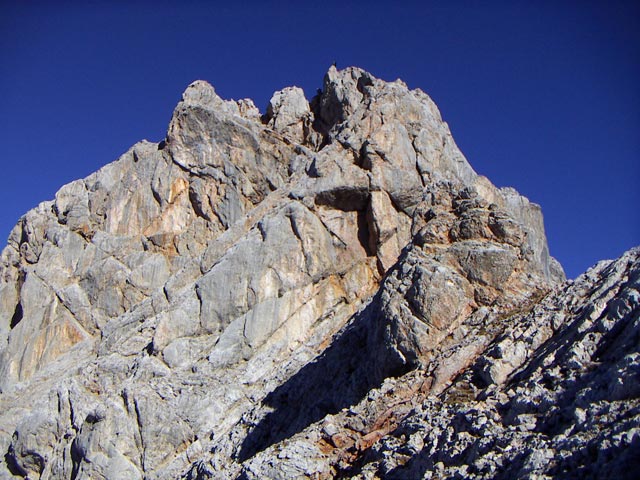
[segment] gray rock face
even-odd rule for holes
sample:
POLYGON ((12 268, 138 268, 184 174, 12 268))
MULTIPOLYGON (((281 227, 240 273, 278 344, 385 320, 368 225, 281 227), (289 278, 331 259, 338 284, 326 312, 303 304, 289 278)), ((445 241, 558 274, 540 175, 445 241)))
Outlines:
MULTIPOLYGON (((640 249, 634 249, 613 262, 602 262, 574 281, 557 287, 538 303, 505 319, 488 315, 479 321, 471 316, 463 324, 466 338, 440 345, 430 365, 422 372, 416 371, 385 384, 352 409, 360 415, 373 411, 379 415, 400 387, 426 378, 425 392, 406 400, 412 408, 388 428, 380 441, 336 469, 341 475, 356 478, 574 478, 579 475, 589 478, 635 478, 639 459, 640 391, 638 387, 640 308, 640 249), (471 350, 483 352, 460 370, 444 390, 439 387, 438 375, 471 350)), ((332 421, 348 430, 340 415, 332 421)))
POLYGON ((0 438, 2 478, 278 478, 395 475, 507 475, 555 474, 555 453, 567 451, 567 468, 581 463, 578 451, 609 427, 611 445, 634 445, 637 357, 637 298, 637 251, 564 286, 562 268, 549 256, 540 209, 512 189, 499 189, 474 172, 456 146, 434 103, 423 92, 380 80, 357 68, 329 69, 322 92, 308 103, 299 87, 275 92, 263 117, 250 100, 223 101, 206 81, 189 85, 173 113, 165 142, 142 142, 91 176, 64 186, 52 201, 43 203, 20 219, 0 257, 0 438), (595 361, 616 382, 602 391, 587 384, 595 361), (569 446, 554 422, 567 417, 568 426, 587 425, 569 446), (475 445, 466 426, 467 415, 491 444, 475 445), (551 381, 564 386, 557 392, 537 383, 557 364, 560 368, 551 381), (628 416, 614 430, 610 414, 591 417, 599 407, 628 416), (616 343, 616 358, 605 356, 600 338, 616 343), (511 455, 496 446, 516 438, 511 455), (539 398, 561 410, 537 408, 539 398), (635 337, 616 335, 628 327, 635 337))

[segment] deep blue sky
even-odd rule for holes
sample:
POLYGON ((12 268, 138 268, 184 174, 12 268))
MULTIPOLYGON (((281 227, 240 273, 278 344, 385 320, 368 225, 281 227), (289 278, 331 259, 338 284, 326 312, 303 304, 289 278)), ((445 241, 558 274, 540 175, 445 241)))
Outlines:
POLYGON ((252 98, 263 111, 273 91, 291 85, 301 86, 309 96, 314 94, 330 64, 359 66, 386 80, 403 79, 411 88, 420 87, 435 100, 461 149, 475 169, 499 186, 513 186, 543 208, 551 253, 559 259, 571 278, 602 258, 613 258, 640 242, 640 11, 639 2, 334 2, 180 2, 45 2, 0 2, 0 140, 3 183, 0 192, 0 236, 3 240, 21 215, 41 201, 51 199, 62 184, 87 175, 115 159, 141 138, 158 141, 164 137, 171 114, 185 87, 196 78, 210 81, 223 98, 252 98))

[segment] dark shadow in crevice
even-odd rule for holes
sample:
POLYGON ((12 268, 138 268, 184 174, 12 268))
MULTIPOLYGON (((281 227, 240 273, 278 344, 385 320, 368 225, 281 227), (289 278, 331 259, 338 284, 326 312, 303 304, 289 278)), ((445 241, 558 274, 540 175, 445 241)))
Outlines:
POLYGON ((26 280, 26 272, 21 270, 18 275, 16 286, 16 290, 18 298, 18 302, 14 310, 10 323, 10 328, 13 329, 23 318, 24 313, 23 308, 21 301, 21 294, 22 288, 26 280))
POLYGON ((13 450, 13 446, 10 446, 8 451, 5 453, 4 458, 7 468, 11 474, 17 477, 26 477, 27 473, 17 462, 14 451, 13 450))
POLYGON ((374 242, 372 241, 371 228, 370 222, 365 211, 358 211, 357 216, 358 236, 358 240, 361 245, 364 249, 367 256, 375 256, 376 252, 374 242))
POLYGON ((582 448, 575 451, 570 455, 558 456, 555 461, 555 465, 546 473, 554 478, 573 478, 577 479, 592 478, 608 478, 624 480, 629 479, 637 479, 640 466, 640 441, 636 435, 629 444, 621 442, 618 446, 611 442, 602 443, 596 438, 582 448), (606 447, 603 445, 611 445, 606 447))
POLYGON ((375 336, 381 331, 379 323, 383 321, 379 307, 379 296, 376 296, 368 306, 354 316, 351 322, 316 360, 306 365, 285 383, 269 394, 262 402, 262 407, 269 407, 274 410, 265 416, 245 438, 238 456, 238 461, 243 462, 269 447, 302 431, 311 424, 320 420, 329 414, 334 414, 361 401, 370 390, 380 385, 386 377, 402 375, 414 367, 405 364, 392 349, 381 342, 377 342, 375 336))
POLYGON ((70 452, 71 456, 72 464, 72 470, 70 478, 72 480, 76 480, 78 477, 80 471, 80 467, 84 457, 84 453, 78 443, 78 438, 75 438, 71 444, 70 452))
POLYGON ((315 115, 313 117, 314 119, 311 128, 320 135, 321 139, 317 149, 319 151, 331 142, 329 132, 333 126, 333 122, 326 122, 323 116, 322 110, 323 108, 323 100, 324 94, 322 89, 318 89, 317 94, 310 100, 309 104, 311 112, 315 115))
POLYGON ((366 209, 370 199, 370 192, 368 186, 362 186, 345 185, 339 186, 332 189, 319 192, 315 197, 315 201, 317 205, 329 206, 335 209, 343 211, 362 211, 366 209))
POLYGON ((10 328, 12 329, 17 326, 19 322, 23 319, 23 308, 21 302, 19 302, 16 306, 12 317, 10 323, 10 328))

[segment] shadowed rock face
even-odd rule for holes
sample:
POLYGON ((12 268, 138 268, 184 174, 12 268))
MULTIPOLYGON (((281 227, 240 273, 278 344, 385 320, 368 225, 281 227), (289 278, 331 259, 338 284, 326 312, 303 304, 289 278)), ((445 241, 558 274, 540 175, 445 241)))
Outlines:
MULTIPOLYGON (((458 453, 465 441, 448 438, 444 447, 410 449, 400 429, 414 421, 422 441, 455 420, 476 402, 478 411, 502 416, 492 445, 482 449, 515 462, 509 471, 496 459, 492 471, 523 476, 535 471, 554 472, 546 454, 530 457, 537 444, 524 435, 511 458, 495 447, 523 414, 549 436, 564 433, 547 409, 544 418, 524 405, 535 404, 535 389, 529 384, 540 368, 554 363, 548 345, 575 347, 577 363, 605 347, 582 349, 578 334, 570 334, 576 312, 601 309, 603 302, 615 303, 598 331, 615 343, 638 299, 630 293, 597 298, 591 293, 601 287, 617 293, 625 275, 607 275, 563 286, 563 270, 549 254, 539 207, 510 189, 499 189, 474 172, 456 146, 435 105, 424 92, 409 89, 400 81, 386 83, 355 67, 339 71, 332 67, 325 77, 322 92, 308 103, 299 87, 276 92, 262 116, 250 100, 223 101, 208 83, 198 80, 187 88, 171 119, 165 142, 139 142, 119 159, 86 178, 71 183, 19 220, 0 259, 0 447, 4 453, 3 475, 33 478, 275 478, 390 475, 425 475, 434 470, 471 476, 483 455, 458 453), (451 398, 465 397, 460 409, 451 398)), ((586 397, 580 402, 618 402, 627 413, 638 395, 622 373, 610 396, 586 397)), ((577 402, 575 394, 587 377, 559 371, 557 379, 575 384, 557 399, 560 417, 577 402)), ((637 371, 637 342, 625 341, 620 348, 632 355, 597 361, 607 365, 625 358, 625 372, 637 371)), ((580 448, 592 440, 589 429, 577 447, 548 443, 548 450, 566 448, 568 466, 580 461, 580 448)), ((628 266, 636 262, 636 253, 626 256, 628 266)))

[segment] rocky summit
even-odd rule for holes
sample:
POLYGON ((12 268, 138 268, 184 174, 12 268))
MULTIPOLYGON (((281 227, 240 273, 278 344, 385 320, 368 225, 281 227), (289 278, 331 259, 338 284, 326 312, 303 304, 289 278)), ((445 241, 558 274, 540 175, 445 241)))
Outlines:
POLYGON ((309 102, 296 86, 276 92, 262 115, 251 100, 222 100, 204 80, 189 84, 174 112, 164 142, 139 142, 117 160, 84 179, 63 186, 54 197, 23 216, 11 233, 0 260, 0 478, 65 479, 522 478, 635 478, 640 460, 640 249, 629 251, 618 260, 599 263, 574 281, 566 281, 560 264, 549 255, 540 208, 510 188, 498 188, 474 171, 457 147, 434 102, 422 90, 409 90, 402 81, 385 82, 358 68, 330 69, 318 94, 309 102))

